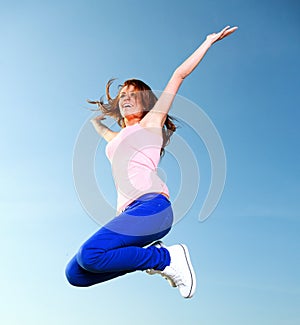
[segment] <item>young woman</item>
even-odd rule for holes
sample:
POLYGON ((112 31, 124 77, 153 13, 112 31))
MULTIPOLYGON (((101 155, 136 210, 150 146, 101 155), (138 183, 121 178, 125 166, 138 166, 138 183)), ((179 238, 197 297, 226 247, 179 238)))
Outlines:
POLYGON ((196 279, 187 247, 182 244, 167 247, 159 240, 169 232, 172 226, 173 214, 167 187, 157 174, 157 167, 164 149, 176 128, 168 114, 174 98, 182 82, 198 65, 212 44, 234 32, 238 28, 226 26, 222 31, 208 35, 198 49, 176 69, 161 96, 157 99, 149 87, 144 82, 134 79, 127 80, 120 88, 116 98, 111 98, 109 90, 112 81, 108 82, 106 89, 107 101, 106 105, 103 101, 91 102, 98 105, 103 114, 95 118, 91 121, 96 130, 108 143, 106 147, 106 153, 111 165, 118 196, 117 209, 119 214, 105 225, 83 244, 66 268, 66 275, 69 282, 74 286, 85 287, 97 284, 137 270, 146 271, 150 274, 157 273, 168 279, 171 285, 177 287, 184 298, 192 298, 196 288, 196 279), (121 132, 114 132, 101 123, 106 114, 116 119, 121 127, 121 132))

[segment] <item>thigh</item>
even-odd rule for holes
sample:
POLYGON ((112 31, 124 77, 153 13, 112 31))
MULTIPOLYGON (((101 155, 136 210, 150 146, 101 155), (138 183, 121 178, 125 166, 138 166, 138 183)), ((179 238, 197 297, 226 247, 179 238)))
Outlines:
MULTIPOLYGON (((80 251, 83 248, 88 249, 92 249, 96 250, 100 253, 101 252, 105 252, 114 249, 131 246, 143 247, 165 236, 169 232, 171 228, 166 229, 162 231, 153 234, 136 236, 134 235, 128 235, 117 232, 112 231, 104 227, 103 227, 94 234, 82 245, 80 251)), ((128 223, 129 228, 131 223, 128 223)))
POLYGON ((94 233, 89 239, 85 241, 82 247, 98 248, 104 252, 113 249, 119 248, 124 246, 126 242, 126 237, 124 240, 123 235, 112 231, 104 226, 94 233))

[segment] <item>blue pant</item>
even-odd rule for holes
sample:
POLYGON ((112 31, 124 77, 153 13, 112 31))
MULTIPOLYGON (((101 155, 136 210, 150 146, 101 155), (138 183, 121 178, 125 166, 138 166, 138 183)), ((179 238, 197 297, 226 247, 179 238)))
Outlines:
POLYGON ((120 215, 116 217, 99 230, 81 246, 78 252, 68 264, 66 270, 66 276, 70 284, 76 286, 85 287, 106 281, 137 270, 144 270, 153 268, 159 270, 163 270, 166 266, 170 264, 170 256, 168 250, 164 248, 159 249, 153 246, 143 247, 163 237, 170 231, 173 220, 173 214, 170 202, 165 196, 157 193, 149 193, 142 196, 130 204, 120 215))

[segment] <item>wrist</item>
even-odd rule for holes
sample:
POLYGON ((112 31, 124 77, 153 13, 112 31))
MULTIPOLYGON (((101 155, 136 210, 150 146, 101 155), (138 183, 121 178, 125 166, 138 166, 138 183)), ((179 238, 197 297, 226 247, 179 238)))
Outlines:
POLYGON ((203 43, 207 48, 211 47, 213 43, 211 39, 207 37, 203 43))
POLYGON ((92 119, 91 118, 90 122, 98 125, 103 125, 101 120, 97 119, 97 117, 92 119))

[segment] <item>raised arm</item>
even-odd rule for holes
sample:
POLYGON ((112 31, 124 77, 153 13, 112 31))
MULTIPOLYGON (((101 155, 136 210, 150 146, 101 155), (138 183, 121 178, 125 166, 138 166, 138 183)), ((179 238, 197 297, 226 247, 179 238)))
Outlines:
POLYGON ((160 97, 153 108, 143 119, 143 123, 148 126, 156 126, 160 125, 162 127, 165 121, 167 115, 171 107, 173 101, 184 79, 196 68, 203 58, 211 45, 229 35, 235 31, 238 27, 232 27, 228 26, 218 33, 214 33, 207 36, 205 41, 175 70, 172 76, 160 97))
POLYGON ((102 137, 108 142, 112 140, 118 133, 111 130, 101 122, 101 121, 105 119, 104 115, 100 115, 90 120, 98 134, 102 137))

